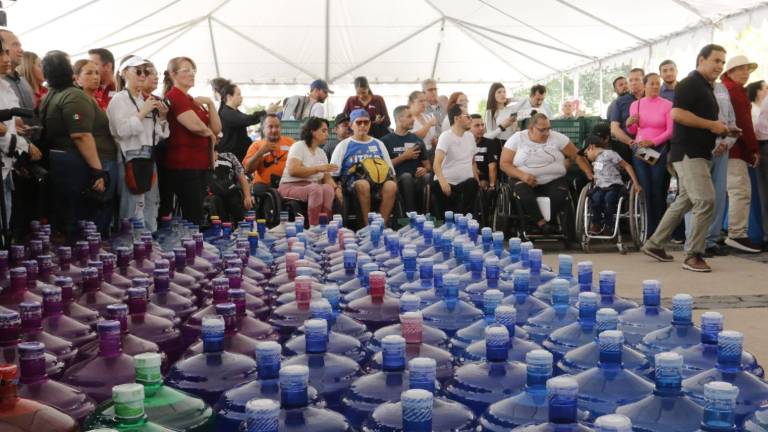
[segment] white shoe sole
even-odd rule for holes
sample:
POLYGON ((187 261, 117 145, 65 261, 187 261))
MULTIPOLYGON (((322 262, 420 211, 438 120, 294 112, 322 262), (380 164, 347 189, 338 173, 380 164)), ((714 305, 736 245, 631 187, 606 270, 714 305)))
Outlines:
POLYGON ((730 238, 726 238, 725 240, 725 244, 730 247, 744 252, 753 253, 760 253, 761 251, 760 249, 756 249, 745 246, 734 240, 730 238))

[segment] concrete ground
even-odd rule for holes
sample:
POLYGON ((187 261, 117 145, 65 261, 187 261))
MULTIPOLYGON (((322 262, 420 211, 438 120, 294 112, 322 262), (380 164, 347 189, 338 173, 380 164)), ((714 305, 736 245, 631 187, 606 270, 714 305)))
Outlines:
MULTIPOLYGON (((700 315, 708 309, 723 313, 725 320, 725 329, 741 331, 745 336, 745 349, 755 354, 760 362, 768 364, 768 253, 753 255, 740 254, 714 258, 706 260, 713 269, 713 273, 694 273, 681 268, 683 257, 682 251, 671 251, 676 261, 669 263, 661 263, 635 251, 623 256, 610 248, 601 248, 602 253, 570 253, 574 258, 574 272, 576 262, 589 260, 593 262, 595 282, 600 270, 613 270, 617 272, 617 295, 640 301, 642 297, 641 284, 644 279, 657 279, 661 281, 663 302, 668 306, 673 295, 679 293, 690 293, 695 299, 695 323, 699 322, 700 315)), ((557 253, 567 253, 542 245, 544 250, 544 262, 557 269, 557 253)))

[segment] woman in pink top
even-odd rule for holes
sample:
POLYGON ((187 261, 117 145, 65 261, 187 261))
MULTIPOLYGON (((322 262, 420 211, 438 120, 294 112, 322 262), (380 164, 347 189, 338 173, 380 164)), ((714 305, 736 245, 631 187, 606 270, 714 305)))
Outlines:
POLYGON ((628 132, 635 135, 635 139, 632 143, 633 157, 632 164, 646 197, 648 236, 653 234, 666 209, 666 201, 670 178, 666 168, 667 161, 668 143, 672 135, 673 121, 671 116, 672 102, 659 96, 661 83, 659 75, 655 73, 650 73, 644 76, 645 93, 644 97, 632 103, 630 107, 630 115, 626 124, 628 132), (642 148, 652 148, 661 154, 654 166, 648 163, 638 155, 638 150, 642 148))

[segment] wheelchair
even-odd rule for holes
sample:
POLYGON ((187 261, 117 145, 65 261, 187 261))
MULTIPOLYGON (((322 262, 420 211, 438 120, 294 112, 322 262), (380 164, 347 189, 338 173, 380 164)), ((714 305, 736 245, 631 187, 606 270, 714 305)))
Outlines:
MULTIPOLYGON (((363 217, 357 194, 350 192, 343 186, 342 191, 344 199, 341 209, 342 217, 344 221, 344 225, 348 228, 356 231, 364 227, 363 222, 363 217)), ((396 227, 398 219, 406 218, 406 214, 402 198, 399 192, 395 196, 395 200, 392 211, 392 215, 389 219, 389 226, 396 227)), ((380 197, 376 196, 372 196, 370 210, 372 212, 377 212, 381 203, 380 197)), ((336 181, 341 182, 338 178, 336 181)))
POLYGON ((268 227, 274 227, 280 223, 280 212, 283 207, 283 199, 278 192, 276 188, 267 186, 265 189, 263 185, 252 185, 252 193, 254 200, 254 208, 258 219, 265 219, 268 227))
POLYGON ((647 233, 647 213, 644 193, 636 193, 630 182, 626 182, 620 195, 614 220, 613 227, 608 227, 609 233, 593 235, 589 230, 592 220, 593 214, 590 202, 590 192, 595 186, 591 183, 584 186, 580 192, 576 208, 576 218, 575 225, 576 237, 580 244, 583 251, 589 253, 591 240, 616 240, 616 247, 620 253, 626 254, 627 250, 623 236, 627 231, 635 248, 639 250, 646 239, 647 233))
POLYGON ((573 186, 570 187, 566 198, 566 204, 559 214, 551 215, 549 199, 545 197, 538 197, 537 202, 547 223, 554 222, 557 228, 556 232, 552 234, 540 234, 529 232, 527 228, 530 222, 524 212, 513 187, 505 176, 501 177, 497 185, 495 204, 490 215, 490 225, 494 231, 503 231, 506 237, 517 236, 525 241, 542 240, 557 240, 562 241, 566 249, 570 249, 575 237, 575 233, 573 229, 576 210, 574 204, 573 186))

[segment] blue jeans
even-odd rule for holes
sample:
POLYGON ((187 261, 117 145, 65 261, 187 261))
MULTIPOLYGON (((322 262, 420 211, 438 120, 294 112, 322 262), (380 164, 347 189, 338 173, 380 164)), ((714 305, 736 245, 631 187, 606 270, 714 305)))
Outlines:
POLYGON ((667 170, 667 160, 668 146, 664 145, 661 149, 656 148, 661 154, 657 162, 653 165, 648 164, 637 157, 633 157, 632 164, 644 193, 646 202, 648 235, 650 237, 656 229, 666 209, 667 192, 669 187, 670 180, 670 176, 667 170))
MULTIPOLYGON (((705 248, 715 247, 721 235, 726 208, 727 198, 727 178, 728 154, 727 152, 719 156, 713 156, 710 170, 715 193, 715 216, 709 228, 706 239, 705 248)), ((686 237, 685 250, 689 249, 688 239, 690 238, 692 229, 692 213, 689 211, 685 216, 686 237)))
POLYGON ((596 188, 592 189, 590 196, 590 205, 593 214, 592 223, 598 225, 607 224, 612 226, 617 210, 618 202, 623 185, 618 185, 618 187, 596 188))

